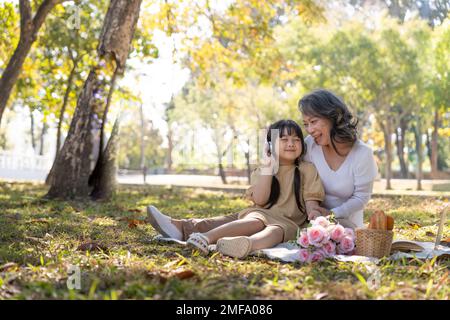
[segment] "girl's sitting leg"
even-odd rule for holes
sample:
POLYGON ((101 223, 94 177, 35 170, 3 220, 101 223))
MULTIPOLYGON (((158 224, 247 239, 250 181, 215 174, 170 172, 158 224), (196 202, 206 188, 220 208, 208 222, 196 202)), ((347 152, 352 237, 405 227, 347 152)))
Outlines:
POLYGON ((224 224, 203 234, 208 238, 210 244, 216 243, 218 239, 225 237, 242 236, 249 236, 262 231, 265 227, 264 223, 258 219, 252 218, 244 218, 224 224))
POLYGON ((249 237, 244 236, 234 237, 228 237, 222 238, 217 241, 217 250, 223 254, 226 255, 238 258, 245 258, 250 252, 261 249, 270 248, 275 246, 283 241, 284 237, 284 233, 283 229, 277 226, 268 226, 261 231, 256 233, 249 237))
POLYGON ((263 222, 257 219, 253 218, 242 219, 230 222, 213 229, 205 233, 192 233, 190 237, 188 238, 187 243, 189 245, 200 250, 204 254, 208 254, 208 245, 216 243, 218 239, 228 236, 249 236, 254 234, 264 229, 265 226, 263 222))

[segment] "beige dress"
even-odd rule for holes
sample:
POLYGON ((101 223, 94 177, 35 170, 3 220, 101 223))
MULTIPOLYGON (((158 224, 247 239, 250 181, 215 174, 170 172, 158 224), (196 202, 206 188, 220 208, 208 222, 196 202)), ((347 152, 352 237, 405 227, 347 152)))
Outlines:
MULTIPOLYGON (((307 215, 305 209, 301 211, 298 208, 295 197, 294 186, 294 179, 295 165, 281 165, 276 176, 280 184, 280 195, 277 202, 269 209, 256 205, 239 212, 238 219, 251 218, 255 218, 261 221, 267 226, 278 226, 282 228, 284 232, 284 238, 283 242, 290 240, 295 240, 298 228, 303 227, 307 224, 307 215)), ((320 202, 324 200, 325 195, 321 180, 314 165, 308 162, 301 162, 299 166, 301 184, 300 193, 300 201, 303 207, 305 208, 305 201, 315 200, 320 202)), ((251 179, 251 187, 247 190, 246 195, 250 198, 261 174, 260 169, 256 168, 252 174, 251 179)))

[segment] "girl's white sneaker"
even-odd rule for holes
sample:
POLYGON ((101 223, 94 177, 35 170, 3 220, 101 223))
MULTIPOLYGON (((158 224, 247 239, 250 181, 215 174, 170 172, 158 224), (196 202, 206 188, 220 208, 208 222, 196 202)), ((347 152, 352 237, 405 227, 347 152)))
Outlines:
POLYGON ((183 238, 182 233, 178 229, 171 221, 170 217, 161 213, 156 207, 152 206, 147 206, 147 216, 150 223, 160 234, 167 238, 172 238, 178 240, 182 240, 183 238))
POLYGON ((217 251, 225 255, 241 259, 246 257, 250 253, 252 245, 250 238, 245 236, 240 236, 236 237, 225 237, 218 240, 216 246, 217 251))

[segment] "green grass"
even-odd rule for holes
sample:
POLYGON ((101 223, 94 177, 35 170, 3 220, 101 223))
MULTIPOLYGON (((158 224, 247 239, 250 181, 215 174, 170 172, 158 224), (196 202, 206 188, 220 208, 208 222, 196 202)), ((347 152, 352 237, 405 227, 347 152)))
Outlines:
MULTIPOLYGON (((413 259, 396 261, 381 260, 377 267, 382 279, 378 286, 372 288, 366 281, 373 271, 358 263, 344 263, 331 260, 308 265, 286 263, 254 257, 243 260, 237 260, 217 254, 202 258, 197 252, 175 244, 161 244, 151 240, 157 234, 149 224, 139 224, 133 229, 123 217, 144 220, 146 206, 152 204, 175 217, 204 217, 225 214, 243 209, 250 204, 238 195, 199 191, 192 189, 167 189, 151 187, 122 187, 112 201, 101 203, 89 202, 49 201, 42 198, 46 191, 46 186, 0 182, 0 299, 260 299, 449 299, 449 283, 448 276, 450 264, 448 260, 434 260, 422 261, 413 259), (79 266, 81 273, 81 290, 69 290, 67 286, 68 268, 72 265, 79 266), (80 244, 93 241, 100 244, 104 250, 82 251, 77 249, 80 244)), ((395 237, 428 241, 432 241, 436 232, 437 213, 441 204, 438 200, 409 197, 373 198, 366 209, 369 214, 376 209, 382 209, 396 218, 395 237)), ((445 226, 445 237, 449 237, 449 227, 445 226)))

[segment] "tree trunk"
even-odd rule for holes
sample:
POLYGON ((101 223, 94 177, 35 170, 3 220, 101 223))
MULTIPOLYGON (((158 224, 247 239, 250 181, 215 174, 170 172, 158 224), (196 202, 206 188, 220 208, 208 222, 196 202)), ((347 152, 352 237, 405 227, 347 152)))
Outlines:
POLYGON ((426 130, 425 135, 426 133, 426 143, 427 151, 427 155, 429 159, 431 165, 432 160, 431 151, 431 142, 429 130, 426 130))
MULTIPOLYGON (((116 65, 115 72, 122 73, 124 69, 130 46, 139 15, 140 7, 142 0, 111 0, 108 9, 99 41, 97 63, 91 70, 80 95, 68 135, 61 150, 58 154, 55 165, 55 173, 47 197, 54 198, 64 198, 87 197, 91 192, 89 181, 91 171, 90 158, 93 147, 91 125, 97 113, 96 109, 101 102, 94 96, 94 92, 104 92, 103 83, 99 80, 106 75, 101 72, 107 70, 103 66, 108 63, 116 65)), ((100 179, 101 183, 105 183, 106 179, 100 179)), ((105 163, 111 160, 107 158, 105 163)), ((105 168, 99 171, 104 172, 105 168)))
POLYGON ((221 178, 223 184, 227 184, 226 175, 222 164, 222 160, 220 157, 218 165, 219 169, 219 174, 221 178))
POLYGON ((385 144, 385 150, 386 158, 385 169, 386 187, 387 191, 392 189, 391 185, 392 171, 391 167, 392 161, 392 148, 391 143, 392 145, 391 136, 391 120, 389 119, 385 119, 385 124, 381 121, 379 122, 383 132, 385 144))
POLYGON ((433 130, 431 140, 431 176, 435 179, 438 175, 438 136, 439 122, 440 122, 438 110, 435 110, 433 126, 433 130))
POLYGON ((416 144, 417 162, 417 170, 416 174, 417 184, 417 190, 422 190, 422 182, 423 170, 422 172, 423 160, 422 140, 422 136, 420 122, 420 118, 417 122, 417 126, 413 127, 413 132, 414 130, 416 144))
POLYGON ((173 135, 172 128, 170 122, 168 122, 168 131, 167 135, 168 141, 168 148, 167 161, 167 165, 168 173, 170 173, 172 169, 173 162, 172 158, 173 146, 173 135))
POLYGON ((12 90, 17 80, 25 60, 34 42, 36 41, 38 32, 48 14, 53 8, 56 5, 65 1, 66 0, 44 0, 39 7, 34 17, 32 18, 31 6, 29 0, 19 0, 20 18, 20 38, 18 44, 3 73, 0 79, 0 124, 12 90))
MULTIPOLYGON (((140 125, 141 129, 140 154, 140 169, 143 170, 146 165, 145 158, 145 121, 143 109, 143 103, 141 103, 140 106, 140 125)), ((145 182, 145 178, 144 176, 144 180, 145 182)))
POLYGON ((44 153, 44 143, 46 132, 47 134, 48 127, 47 123, 44 122, 43 125, 40 137, 40 144, 39 155, 41 155, 41 157, 44 153))
MULTIPOLYGON (((250 150, 246 151, 248 152, 245 152, 246 165, 247 169, 247 174, 248 184, 251 184, 251 174, 250 157, 250 150)), ((247 143, 249 149, 250 147, 250 141, 248 138, 247 143)))
POLYGON ((30 107, 29 112, 30 110, 30 129, 31 143, 34 153, 36 153, 36 148, 35 131, 35 123, 34 118, 33 111, 30 107))
POLYGON ((100 157, 102 161, 99 166, 98 179, 96 179, 93 186, 93 190, 90 196, 95 200, 106 200, 111 198, 114 193, 116 184, 117 162, 117 155, 119 140, 119 118, 117 118, 114 124, 112 132, 107 145, 102 156, 100 157))
POLYGON ((404 119, 400 120, 400 128, 397 128, 396 133, 396 142, 397 156, 398 156, 401 169, 401 176, 404 180, 408 178, 408 169, 406 164, 404 152, 405 142, 405 137, 406 125, 404 119))

